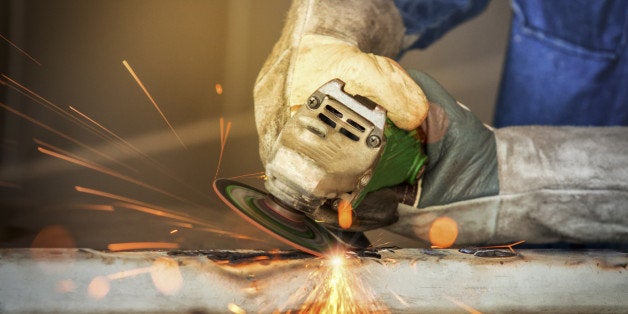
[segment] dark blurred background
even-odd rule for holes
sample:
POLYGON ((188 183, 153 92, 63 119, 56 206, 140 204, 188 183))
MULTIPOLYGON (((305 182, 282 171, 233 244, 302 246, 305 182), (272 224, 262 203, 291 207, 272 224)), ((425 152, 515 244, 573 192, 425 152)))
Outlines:
MULTIPOLYGON (((286 0, 156 1, 0 0, 0 92, 0 247, 78 246, 105 249, 111 243, 140 242, 164 242, 186 249, 281 248, 285 246, 247 224, 221 203, 213 193, 211 183, 216 173, 221 149, 220 118, 232 123, 224 150, 219 176, 231 177, 263 171, 257 152, 257 137, 253 121, 252 90, 257 73, 278 37, 290 2, 286 0), (150 93, 175 131, 171 130, 123 64, 127 61, 150 93), (71 161, 59 159, 54 154, 70 157, 71 161)), ((494 1, 481 16, 459 27, 429 49, 407 53, 400 62, 403 66, 427 71, 449 89, 451 93, 477 113, 484 122, 491 123, 510 17, 509 1, 494 1)), ((368 233, 375 244, 420 247, 426 244, 378 230, 368 233)), ((261 179, 251 178, 244 182, 261 187, 261 179)))

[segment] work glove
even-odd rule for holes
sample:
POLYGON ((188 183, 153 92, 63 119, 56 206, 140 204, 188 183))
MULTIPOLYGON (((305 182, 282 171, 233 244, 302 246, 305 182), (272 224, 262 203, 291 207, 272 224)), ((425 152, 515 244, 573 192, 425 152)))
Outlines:
POLYGON ((259 74, 254 89, 255 117, 259 140, 260 157, 265 166, 279 133, 290 116, 300 106, 304 104, 313 91, 334 78, 338 78, 346 83, 344 90, 348 93, 365 96, 388 110, 387 117, 401 129, 412 130, 419 126, 427 114, 427 100, 423 92, 404 70, 392 58, 399 53, 404 30, 402 19, 393 2, 386 0, 362 1, 307 0, 293 2, 281 36, 259 74))
POLYGON ((430 105, 429 115, 421 128, 425 133, 428 163, 414 203, 410 202, 413 190, 408 187, 398 187, 403 193, 398 209, 399 219, 388 230, 413 238, 418 238, 438 247, 490 244, 505 244, 523 240, 529 243, 628 243, 628 127, 589 128, 579 127, 510 127, 493 131, 484 125, 467 109, 457 102, 435 81, 425 74, 417 72, 409 72, 427 95, 430 105))

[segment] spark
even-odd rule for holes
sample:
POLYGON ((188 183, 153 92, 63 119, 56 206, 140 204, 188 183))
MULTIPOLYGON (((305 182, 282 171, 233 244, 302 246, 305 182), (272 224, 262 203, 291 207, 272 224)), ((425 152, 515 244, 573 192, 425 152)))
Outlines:
POLYGON ((171 230, 169 233, 172 234, 176 233, 180 230, 176 229, 171 230))
POLYGON ((65 118, 66 119, 72 118, 68 113, 63 110, 57 105, 20 83, 5 74, 1 74, 1 77, 5 80, 0 80, 3 85, 7 86, 35 102, 65 118))
POLYGON ((117 206, 138 211, 146 213, 151 215, 173 219, 185 221, 193 221, 198 223, 198 221, 192 218, 180 215, 181 214, 172 213, 166 210, 162 209, 157 209, 145 206, 126 203, 116 203, 116 207, 117 206))
POLYGON ((244 314, 247 312, 239 306, 233 303, 229 303, 228 306, 229 311, 230 311, 235 314, 244 314))
POLYGON ((123 138, 100 123, 94 119, 90 117, 76 108, 72 106, 68 106, 69 109, 80 117, 86 120, 96 126, 110 136, 119 141, 127 147, 139 155, 153 163, 153 165, 163 171, 163 166, 142 152, 136 147, 123 138))
POLYGON ((33 62, 39 66, 43 66, 42 65, 38 60, 33 57, 28 53, 24 50, 19 47, 14 43, 6 37, 4 35, 0 34, 0 37, 16 49, 21 53, 31 60, 33 62))
POLYGON ((224 151, 224 150, 231 126, 231 122, 227 122, 226 129, 224 123, 224 118, 221 117, 219 121, 220 127, 220 152, 216 172, 214 179, 214 182, 217 178, 219 173, 223 155, 224 151))
POLYGON ((86 120, 96 126, 110 136, 119 141, 127 147, 142 157, 150 162, 158 169, 163 173, 176 180, 173 176, 166 171, 165 167, 158 162, 148 156, 135 146, 117 134, 94 119, 72 106, 67 106, 70 110, 82 118, 86 120))
POLYGON ((402 304, 406 307, 408 307, 410 306, 406 300, 405 300, 400 296, 396 293, 390 289, 388 289, 391 294, 402 304))
POLYGON ((450 301, 455 304, 461 308, 465 310, 469 313, 474 314, 481 314, 481 312, 462 302, 451 297, 445 295, 444 298, 450 301))
POLYGON ((203 231, 218 234, 228 236, 232 238, 238 239, 245 240, 260 242, 265 242, 264 240, 260 239, 254 238, 240 234, 229 232, 214 228, 204 227, 206 228, 196 228, 195 230, 199 231, 203 231))
POLYGON ((188 220, 192 220, 188 215, 167 210, 154 205, 149 204, 141 201, 118 195, 106 192, 88 188, 79 186, 75 186, 75 190, 82 193, 94 195, 123 202, 115 204, 116 206, 127 207, 127 208, 133 205, 140 205, 129 209, 134 209, 146 212, 153 215, 166 217, 175 219, 188 220))
MULTIPOLYGON (((90 117, 73 106, 69 106, 70 110, 82 118, 93 124, 110 136, 122 143, 124 146, 137 154, 146 160, 161 173, 172 179, 180 184, 185 186, 202 196, 207 197, 206 194, 189 185, 188 183, 180 179, 169 171, 165 166, 149 156, 143 152, 138 148, 134 145, 117 134, 94 119, 90 117)), ((114 141, 110 140, 110 142, 115 143, 114 141)))
POLYGON ((150 249, 178 249, 180 245, 178 243, 164 242, 127 242, 125 243, 111 243, 107 246, 110 251, 125 251, 129 250, 150 249))
POLYGON ((222 95, 223 91, 223 88, 221 84, 217 83, 216 82, 215 87, 216 94, 221 95, 222 95))
POLYGON ((480 249, 502 248, 508 248, 512 253, 516 253, 514 249, 512 248, 515 246, 525 242, 525 240, 521 240, 513 243, 504 245, 499 245, 489 246, 477 247, 480 249))
POLYGON ((180 201, 187 203, 195 204, 178 196, 143 182, 100 165, 83 160, 75 156, 70 156, 70 153, 64 151, 58 148, 40 141, 36 140, 40 145, 47 146, 61 152, 57 152, 40 146, 36 149, 42 153, 89 169, 114 177, 142 187, 159 193, 180 201))
POLYGON ((137 171, 136 170, 116 160, 112 157, 108 155, 90 147, 90 146, 79 141, 39 121, 19 111, 12 108, 1 102, 0 103, 0 107, 18 116, 23 119, 28 121, 56 135, 73 143, 89 150, 90 151, 115 163, 133 171, 137 171))
POLYGON ((230 177, 228 178, 232 180, 235 179, 247 178, 252 177, 260 179, 265 180, 266 178, 265 172, 256 172, 254 173, 246 174, 230 177))
POLYGON ((106 278, 109 280, 118 280, 131 277, 134 277, 151 271, 153 267, 148 266, 150 267, 146 267, 136 268, 132 269, 118 272, 107 275, 106 278))
MULTIPOLYGON (((159 217, 163 217, 203 226, 202 228, 195 228, 195 230, 209 232, 234 238, 253 241, 263 241, 236 233, 221 230, 209 223, 201 220, 190 217, 188 215, 179 213, 153 205, 126 197, 106 192, 79 186, 75 186, 75 190, 79 192, 98 196, 119 201, 121 202, 113 204, 116 206, 138 211, 159 217)), ((193 225, 189 225, 191 229, 193 225)))
POLYGON ((167 211, 134 204, 117 203, 116 206, 122 207, 150 214, 156 216, 163 217, 180 220, 187 221, 191 221, 189 220, 196 221, 193 219, 180 215, 171 213, 167 211))
POLYGON ((130 65, 126 60, 121 61, 140 87, 158 112, 169 128, 176 137, 185 150, 188 150, 187 146, 183 142, 169 121, 147 89, 137 75, 130 65))
POLYGON ((83 129, 87 130, 100 137, 104 139, 104 136, 91 126, 85 123, 69 113, 64 110, 59 106, 55 104, 51 101, 38 94, 32 90, 4 74, 0 74, 4 80, 0 80, 0 84, 6 85, 7 86, 33 101, 34 102, 55 113, 64 119, 69 121, 73 123, 83 129))
POLYGON ((192 224, 188 223, 176 222, 172 222, 172 224, 180 227, 185 228, 192 229, 194 226, 192 224))
POLYGON ((114 207, 110 205, 100 204, 77 204, 72 207, 79 209, 82 209, 100 211, 115 211, 114 207))
MULTIPOLYGON (((119 141, 127 147, 134 151, 143 157, 152 161, 147 155, 143 154, 140 150, 130 143, 106 127, 92 118, 80 111, 76 108, 72 106, 68 106, 69 110, 74 113, 83 119, 94 125, 107 134, 115 139, 119 141)), ((103 138, 105 138, 104 134, 101 134, 103 138)), ((116 142, 110 141, 114 143, 116 142)))

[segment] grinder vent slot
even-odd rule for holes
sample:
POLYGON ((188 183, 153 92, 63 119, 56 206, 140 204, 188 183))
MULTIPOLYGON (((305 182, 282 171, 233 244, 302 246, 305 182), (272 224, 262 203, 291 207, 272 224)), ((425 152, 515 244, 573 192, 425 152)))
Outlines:
POLYGON ((366 128, 360 124, 351 119, 347 119, 347 123, 349 124, 358 130, 358 131, 363 132, 367 129, 366 128))
POLYGON ((335 115, 336 117, 341 118, 343 117, 343 114, 339 111, 333 107, 329 105, 327 105, 326 104, 325 109, 335 115))
POLYGON ((331 127, 334 128, 336 127, 336 122, 335 122, 328 117, 322 113, 319 113, 318 118, 319 116, 319 119, 331 127))
POLYGON ((352 133, 346 129, 344 128, 340 128, 339 132, 344 135, 348 138, 354 141, 359 141, 359 137, 352 133))

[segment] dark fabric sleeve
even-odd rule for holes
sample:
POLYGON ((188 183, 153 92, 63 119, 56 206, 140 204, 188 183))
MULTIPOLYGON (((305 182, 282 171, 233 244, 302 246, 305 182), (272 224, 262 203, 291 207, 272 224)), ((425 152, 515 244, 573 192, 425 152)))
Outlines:
POLYGON ((427 47, 457 25, 481 13, 487 6, 489 0, 394 0, 395 3, 401 14, 406 30, 406 35, 418 35, 418 39, 405 48, 405 50, 427 47))

